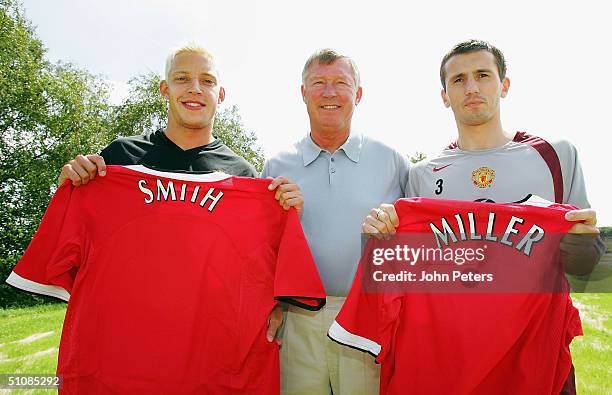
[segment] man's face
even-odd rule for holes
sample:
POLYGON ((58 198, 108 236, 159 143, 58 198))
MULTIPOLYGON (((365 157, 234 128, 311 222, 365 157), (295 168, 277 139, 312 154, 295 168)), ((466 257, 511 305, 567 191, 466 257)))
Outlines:
POLYGON ((494 118, 499 118, 499 103, 500 97, 505 97, 509 87, 509 81, 506 77, 501 82, 494 55, 487 51, 483 50, 452 56, 445 65, 446 77, 446 91, 442 90, 442 97, 446 107, 451 107, 458 124, 475 126, 484 124, 494 118))
POLYGON ((224 89, 218 85, 218 75, 212 61, 203 55, 195 53, 180 53, 175 58, 170 71, 168 79, 160 82, 160 92, 169 102, 169 125, 174 125, 191 129, 199 129, 212 127, 217 106, 224 98, 224 89))
POLYGON ((303 99, 307 107, 312 129, 334 133, 349 130, 354 109, 361 99, 362 89, 357 86, 352 68, 347 59, 341 58, 330 64, 322 64, 315 61, 309 68, 304 84, 301 88, 303 99))

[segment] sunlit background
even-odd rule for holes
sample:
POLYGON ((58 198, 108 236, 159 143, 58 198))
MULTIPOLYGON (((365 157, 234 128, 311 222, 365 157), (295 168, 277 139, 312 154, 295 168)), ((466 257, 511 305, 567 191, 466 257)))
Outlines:
POLYGON ((308 131, 307 115, 299 92, 301 69, 306 58, 317 48, 331 47, 352 56, 360 66, 364 93, 353 123, 354 128, 387 142, 410 156, 418 150, 431 155, 456 138, 456 130, 451 111, 442 106, 438 73, 440 59, 453 44, 472 37, 488 40, 503 51, 509 63, 510 93, 502 102, 502 120, 506 130, 520 130, 552 139, 567 138, 578 148, 592 205, 598 210, 599 225, 612 226, 612 211, 610 207, 612 130, 608 100, 612 86, 608 68, 612 62, 609 40, 612 35, 606 2, 589 1, 575 2, 553 1, 507 2, 450 2, 275 1, 109 0, 97 2, 70 0, 25 0, 26 17, 34 23, 38 35, 48 48, 48 59, 68 61, 102 76, 113 84, 113 101, 118 102, 127 94, 127 80, 150 71, 161 72, 165 57, 170 48, 184 41, 195 40, 209 48, 217 57, 227 95, 224 106, 237 105, 246 130, 255 132, 267 156, 293 143, 308 131))

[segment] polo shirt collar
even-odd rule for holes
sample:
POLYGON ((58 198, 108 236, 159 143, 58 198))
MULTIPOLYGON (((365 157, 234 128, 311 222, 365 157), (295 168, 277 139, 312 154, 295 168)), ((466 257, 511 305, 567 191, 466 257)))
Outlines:
MULTIPOLYGON (((338 150, 343 150, 347 157, 351 160, 356 163, 359 161, 360 154, 363 144, 363 136, 357 133, 351 133, 343 145, 338 148, 338 150)), ((309 132, 308 135, 304 137, 300 145, 303 159, 304 166, 307 166, 315 160, 320 154, 324 150, 314 143, 309 132)))

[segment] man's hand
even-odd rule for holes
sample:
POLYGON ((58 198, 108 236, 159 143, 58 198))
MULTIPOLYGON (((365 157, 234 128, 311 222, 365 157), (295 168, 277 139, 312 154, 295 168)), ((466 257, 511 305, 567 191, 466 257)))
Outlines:
POLYGON ((104 176, 106 175, 106 165, 104 159, 99 155, 92 154, 90 155, 80 155, 63 166, 58 180, 59 186, 65 181, 69 179, 74 186, 78 186, 86 184, 91 180, 93 180, 97 175, 104 176))
POLYGON ((283 321, 283 309, 281 305, 277 304, 272 311, 268 319, 268 325, 266 335, 268 342, 276 341, 279 346, 282 344, 282 337, 275 337, 278 329, 281 325, 283 321))
POLYGON ((362 225, 362 233, 381 239, 387 239, 396 233, 396 227, 399 226, 399 219, 395 207, 391 204, 381 204, 379 208, 375 208, 371 210, 370 214, 366 217, 365 221, 362 225))
POLYGON ((591 209, 580 209, 576 210, 572 210, 567 212, 564 218, 569 221, 582 221, 573 225, 567 233, 582 234, 599 234, 599 230, 596 226, 597 221, 596 216, 595 210, 591 209))
POLYGON ((596 212, 592 209, 580 209, 566 212, 565 219, 569 221, 582 221, 582 222, 574 224, 563 238, 560 244, 561 258, 565 266, 566 272, 573 275, 585 275, 591 273, 605 251, 605 247, 599 235, 599 231, 596 225, 596 212))
POLYGON ((304 201, 301 191, 297 184, 292 183, 283 176, 272 179, 272 180, 268 187, 269 190, 276 190, 275 197, 286 211, 291 207, 295 207, 299 216, 301 217, 304 201))

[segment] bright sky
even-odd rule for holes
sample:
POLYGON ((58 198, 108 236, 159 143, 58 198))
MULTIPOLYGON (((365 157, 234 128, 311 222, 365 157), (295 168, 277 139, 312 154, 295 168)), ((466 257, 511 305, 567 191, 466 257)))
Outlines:
POLYGON ((23 0, 27 15, 37 28, 37 33, 47 47, 50 60, 70 61, 113 82, 116 101, 125 94, 125 83, 132 77, 150 71, 161 72, 167 51, 181 42, 195 40, 209 48, 216 55, 227 94, 225 105, 237 105, 246 129, 255 132, 267 156, 271 155, 302 137, 308 130, 308 118, 300 95, 301 71, 304 62, 315 49, 330 47, 352 56, 360 67, 364 94, 353 121, 353 128, 380 139, 409 155, 419 151, 433 154, 457 137, 452 111, 445 109, 441 103, 438 69, 442 55, 456 43, 473 37, 491 41, 503 51, 508 61, 508 75, 512 83, 508 97, 502 101, 502 117, 505 130, 521 130, 547 138, 567 138, 577 147, 587 183, 591 205, 598 210, 599 225, 612 226, 612 209, 610 205, 612 167, 608 161, 612 145, 609 100, 612 84, 607 68, 612 64, 609 40, 612 34, 606 2, 587 0, 578 3, 569 1, 441 2, 306 1, 109 0, 94 2, 75 0, 23 0))

